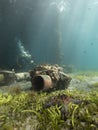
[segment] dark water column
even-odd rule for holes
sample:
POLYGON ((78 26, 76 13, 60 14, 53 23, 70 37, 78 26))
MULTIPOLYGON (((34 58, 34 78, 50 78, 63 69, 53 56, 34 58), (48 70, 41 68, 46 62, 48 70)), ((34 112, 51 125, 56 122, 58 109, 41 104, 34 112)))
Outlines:
POLYGON ((15 57, 14 57, 16 52, 15 49, 17 47, 13 47, 15 46, 14 43, 14 36, 16 35, 16 31, 14 25, 14 21, 13 21, 15 17, 14 17, 13 13, 14 9, 13 11, 13 6, 11 5, 9 1, 5 0, 1 0, 0 3, 0 67, 4 68, 8 67, 6 68, 9 68, 14 65, 11 64, 13 64, 15 57))
POLYGON ((46 62, 51 63, 60 63, 60 52, 59 45, 60 41, 59 32, 59 24, 58 22, 59 18, 56 10, 54 9, 49 9, 49 7, 50 1, 42 0, 16 0, 0 0, 0 68, 13 68, 17 66, 17 56, 19 56, 19 49, 17 45, 17 40, 15 39, 19 39, 22 42, 25 49, 29 51, 34 59, 36 63, 42 63, 46 62))
POLYGON ((48 5, 51 3, 43 1, 45 2, 43 4, 43 2, 36 5, 36 7, 35 16, 34 14, 30 23, 30 27, 32 25, 31 21, 36 26, 32 27, 31 28, 31 32, 33 32, 30 39, 31 39, 31 48, 30 53, 31 51, 32 55, 37 63, 60 63, 60 41, 59 18, 59 14, 56 8, 52 8, 48 5), (35 35, 34 33, 35 31, 35 35))

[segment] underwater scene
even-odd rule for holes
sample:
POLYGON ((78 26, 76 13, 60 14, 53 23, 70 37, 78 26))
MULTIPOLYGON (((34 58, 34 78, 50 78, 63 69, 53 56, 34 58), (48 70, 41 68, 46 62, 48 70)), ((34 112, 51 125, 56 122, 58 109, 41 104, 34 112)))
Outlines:
POLYGON ((0 0, 0 130, 98 130, 98 0, 0 0))

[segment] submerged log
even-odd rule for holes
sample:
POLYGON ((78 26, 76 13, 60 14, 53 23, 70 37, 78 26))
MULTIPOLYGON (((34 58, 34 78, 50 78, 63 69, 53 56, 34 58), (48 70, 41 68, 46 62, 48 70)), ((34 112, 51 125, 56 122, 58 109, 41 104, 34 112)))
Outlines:
MULTIPOLYGON (((41 87, 41 81, 37 81, 39 82, 37 86, 37 83, 36 85, 34 84, 35 80, 35 77, 38 76, 43 75, 47 76, 47 75, 51 78, 52 84, 51 86, 50 84, 50 88, 48 85, 48 89, 55 90, 65 89, 69 87, 68 86, 71 80, 71 77, 63 72, 63 68, 57 65, 51 65, 47 64, 49 65, 41 65, 37 66, 31 71, 30 72, 32 87, 32 89, 39 90, 37 91, 41 90, 45 90, 43 89, 47 88, 44 84, 44 87, 41 87)), ((44 81, 45 83, 45 78, 44 81)))
POLYGON ((32 85, 35 91, 36 89, 37 91, 40 90, 49 90, 47 89, 52 88, 52 81, 50 76, 48 75, 38 75, 34 76, 34 78, 32 80, 32 85))
POLYGON ((15 72, 11 71, 4 70, 0 71, 0 86, 4 85, 8 85, 15 82, 15 72))
POLYGON ((29 72, 18 72, 20 73, 15 73, 17 83, 18 82, 23 81, 23 80, 30 81, 30 76, 29 72))

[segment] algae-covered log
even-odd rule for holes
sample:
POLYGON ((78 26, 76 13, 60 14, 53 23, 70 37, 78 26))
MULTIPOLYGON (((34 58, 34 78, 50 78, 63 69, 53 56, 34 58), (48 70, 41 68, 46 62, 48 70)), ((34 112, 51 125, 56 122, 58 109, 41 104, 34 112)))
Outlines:
POLYGON ((52 81, 52 89, 50 84, 50 88, 47 89, 57 90, 62 89, 63 89, 67 88, 71 80, 71 77, 63 72, 63 68, 57 65, 51 65, 48 64, 44 65, 39 65, 34 68, 30 73, 32 85, 33 90, 34 89, 38 88, 38 90, 43 90, 41 89, 46 87, 47 86, 41 87, 40 86, 41 83, 39 83, 39 89, 34 83, 36 78, 34 78, 40 75, 46 75, 50 76, 50 77, 52 81))
POLYGON ((2 70, 1 72, 0 70, 0 86, 4 85, 8 85, 15 82, 15 72, 11 71, 2 70))

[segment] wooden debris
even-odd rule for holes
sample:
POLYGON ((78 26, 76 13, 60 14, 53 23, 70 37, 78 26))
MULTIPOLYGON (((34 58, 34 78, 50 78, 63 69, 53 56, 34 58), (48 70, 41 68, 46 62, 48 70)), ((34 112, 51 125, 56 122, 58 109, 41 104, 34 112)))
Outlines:
POLYGON ((63 68, 58 65, 52 65, 46 64, 48 65, 39 65, 35 67, 31 72, 30 70, 31 81, 33 86, 33 80, 36 75, 49 75, 51 77, 53 84, 52 89, 55 90, 63 89, 67 88, 71 80, 71 77, 66 74, 63 72, 63 68))
POLYGON ((15 82, 15 72, 11 71, 4 70, 0 71, 0 86, 4 85, 8 85, 15 82))

